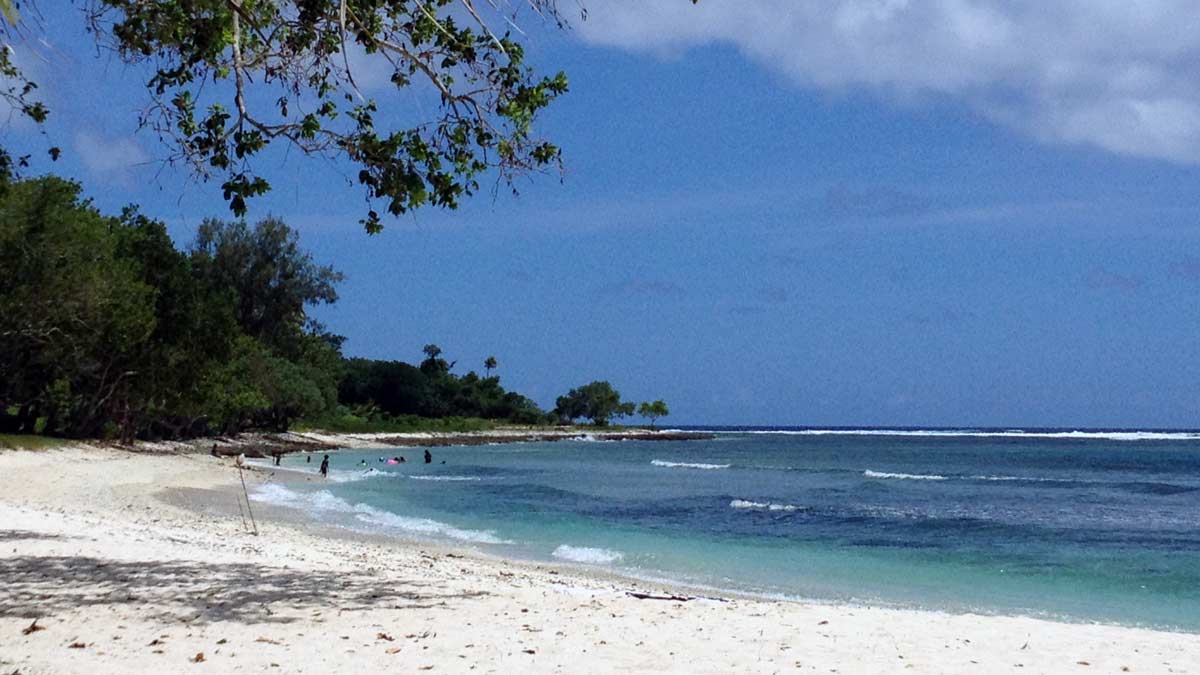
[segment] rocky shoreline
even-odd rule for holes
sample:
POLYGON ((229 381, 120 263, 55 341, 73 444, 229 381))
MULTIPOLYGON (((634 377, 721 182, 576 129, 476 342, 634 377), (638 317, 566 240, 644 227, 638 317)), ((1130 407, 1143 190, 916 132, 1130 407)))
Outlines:
POLYGON ((568 428, 501 429, 473 432, 347 433, 315 431, 276 433, 251 432, 228 437, 212 437, 163 442, 140 441, 130 446, 108 444, 92 441, 77 444, 92 446, 101 445, 139 453, 158 454, 216 454, 220 456, 244 455, 253 459, 298 452, 321 452, 352 448, 381 447, 444 447, 533 442, 554 442, 567 440, 614 441, 691 441, 712 439, 713 434, 673 430, 602 430, 574 427, 568 428))

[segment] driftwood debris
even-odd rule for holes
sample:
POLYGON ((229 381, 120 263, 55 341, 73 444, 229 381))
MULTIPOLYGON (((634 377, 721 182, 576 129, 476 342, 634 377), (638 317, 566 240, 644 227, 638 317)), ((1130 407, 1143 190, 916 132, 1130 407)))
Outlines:
POLYGON ((627 595, 638 599, 649 600, 658 600, 682 602, 687 602, 694 599, 694 597, 685 596, 670 594, 666 595, 629 591, 628 590, 627 595))

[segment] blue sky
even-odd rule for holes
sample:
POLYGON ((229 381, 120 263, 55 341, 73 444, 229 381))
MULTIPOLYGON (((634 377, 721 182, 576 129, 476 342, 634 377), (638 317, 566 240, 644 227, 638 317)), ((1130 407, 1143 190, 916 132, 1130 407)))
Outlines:
MULTIPOLYGON (((657 3, 650 9, 615 0, 590 6, 590 18, 565 34, 533 25, 527 35, 534 60, 569 73, 572 91, 547 113, 540 128, 565 148, 566 174, 521 181, 519 198, 486 192, 457 212, 425 211, 393 221, 374 238, 358 227, 363 201, 344 167, 277 153, 257 165, 276 185, 272 194, 251 204, 251 219, 274 213, 298 228, 313 255, 347 273, 340 303, 316 314, 347 340, 347 354, 416 361, 425 343, 437 342, 463 373, 494 353, 504 383, 547 405, 572 386, 607 378, 630 400, 666 399, 678 424, 935 425, 1200 427, 1200 188, 1200 45, 1179 31, 1199 18, 1196 8, 1164 2, 1122 9, 1067 1, 1049 9, 1026 2, 928 3, 918 8, 888 0, 817 3, 731 3, 657 3)), ((144 75, 98 53, 84 37, 76 8, 43 5, 47 28, 38 60, 25 56, 53 111, 48 137, 67 151, 54 170, 79 179, 104 210, 138 202, 185 243, 204 216, 227 216, 217 185, 190 182, 180 169, 161 166, 164 149, 150 133, 134 133, 144 75)), ((370 92, 398 115, 411 115, 419 100, 382 89, 370 92)), ((38 149, 47 141, 15 122, 5 142, 38 149)))

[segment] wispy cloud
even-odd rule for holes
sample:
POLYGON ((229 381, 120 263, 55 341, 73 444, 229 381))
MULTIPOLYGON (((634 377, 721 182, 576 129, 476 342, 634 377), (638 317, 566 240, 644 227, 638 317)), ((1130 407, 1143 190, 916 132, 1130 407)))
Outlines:
POLYGON ((1092 145, 1116 153, 1193 163, 1200 162, 1200 89, 1196 85, 1200 55, 1200 4, 1179 0, 1116 3, 1081 0, 1046 2, 995 0, 912 2, 905 0, 833 0, 800 4, 792 0, 754 0, 690 3, 612 0, 592 6, 579 31, 588 42, 668 55, 715 43, 733 44, 748 57, 789 77, 800 86, 833 91, 864 89, 899 98, 929 97, 958 99, 986 117, 1048 142, 1092 145))
POLYGON ((74 147, 82 163, 87 170, 102 177, 113 178, 123 180, 128 178, 128 171, 148 161, 149 157, 135 139, 130 137, 105 138, 90 132, 81 131, 76 134, 74 147))

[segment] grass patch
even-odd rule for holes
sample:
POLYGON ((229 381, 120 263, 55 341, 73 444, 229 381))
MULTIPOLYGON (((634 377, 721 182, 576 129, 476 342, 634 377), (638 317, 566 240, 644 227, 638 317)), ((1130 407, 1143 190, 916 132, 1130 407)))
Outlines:
POLYGON ((46 450, 67 445, 70 441, 60 438, 37 435, 0 434, 0 449, 9 450, 19 449, 36 450, 46 450))

